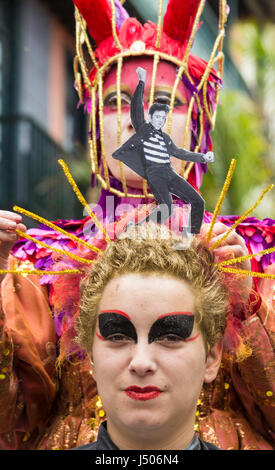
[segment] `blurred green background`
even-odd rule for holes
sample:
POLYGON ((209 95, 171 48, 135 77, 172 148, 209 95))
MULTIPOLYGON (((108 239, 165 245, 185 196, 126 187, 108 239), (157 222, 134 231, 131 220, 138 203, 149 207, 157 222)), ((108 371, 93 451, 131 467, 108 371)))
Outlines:
MULTIPOLYGON (((217 188, 221 188, 232 158, 236 158, 237 164, 228 193, 221 212, 225 214, 241 214, 254 204, 264 189, 271 183, 275 183, 275 123, 274 119, 275 111, 275 24, 268 22, 256 22, 254 18, 235 22, 231 29, 228 43, 230 54, 249 88, 249 93, 228 87, 221 92, 221 101, 218 111, 215 129, 212 135, 213 139, 213 146, 216 156, 215 164, 203 179, 202 193, 207 196, 207 204, 211 211, 215 206, 217 195, 217 188)), ((275 194, 273 189, 265 197, 251 215, 261 218, 269 217, 275 219, 275 194)))

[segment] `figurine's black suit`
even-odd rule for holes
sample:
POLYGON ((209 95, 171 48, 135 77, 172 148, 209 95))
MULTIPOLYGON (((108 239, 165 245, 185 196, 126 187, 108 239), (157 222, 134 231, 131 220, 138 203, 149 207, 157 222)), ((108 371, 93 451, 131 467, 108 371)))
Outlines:
POLYGON ((153 125, 145 121, 143 100, 145 82, 140 79, 131 101, 131 120, 136 133, 121 146, 112 154, 113 158, 120 160, 142 177, 146 179, 151 190, 157 202, 159 207, 152 211, 150 215, 145 220, 153 220, 155 215, 157 222, 164 222, 171 216, 173 208, 173 201, 170 193, 175 195, 186 202, 191 203, 191 233, 199 233, 203 218, 204 212, 204 200, 192 186, 183 178, 178 175, 173 169, 170 163, 156 163, 146 160, 144 153, 144 142, 148 141, 155 133, 160 133, 165 143, 168 155, 174 156, 182 160, 205 163, 204 154, 187 151, 176 146, 169 135, 160 130, 156 130, 153 125), (163 207, 167 207, 165 216, 166 220, 163 219, 163 207))

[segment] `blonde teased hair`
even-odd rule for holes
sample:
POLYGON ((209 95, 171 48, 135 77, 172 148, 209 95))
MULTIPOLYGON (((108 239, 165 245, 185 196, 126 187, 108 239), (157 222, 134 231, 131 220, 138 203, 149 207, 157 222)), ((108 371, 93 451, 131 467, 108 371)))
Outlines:
POLYGON ((145 274, 156 273, 186 281, 194 293, 195 301, 195 321, 202 333, 207 353, 224 333, 228 311, 228 294, 223 275, 214 264, 214 257, 203 240, 193 237, 188 249, 175 250, 175 244, 183 240, 164 226, 149 222, 138 227, 138 233, 136 237, 136 227, 129 230, 108 245, 104 253, 100 255, 81 284, 81 292, 80 311, 76 325, 77 333, 76 342, 89 353, 91 354, 98 312, 98 306, 107 283, 112 279, 127 274, 134 273, 145 274))

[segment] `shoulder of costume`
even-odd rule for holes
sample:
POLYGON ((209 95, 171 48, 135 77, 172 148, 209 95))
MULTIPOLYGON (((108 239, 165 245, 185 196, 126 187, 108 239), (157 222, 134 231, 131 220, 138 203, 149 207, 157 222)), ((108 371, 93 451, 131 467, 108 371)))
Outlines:
MULTIPOLYGON (((249 252, 251 254, 257 253, 266 250, 275 246, 275 220, 270 218, 265 218, 261 220, 254 217, 247 217, 240 223, 239 223, 235 229, 237 233, 243 237, 249 252)), ((275 264, 275 252, 262 255, 255 258, 251 259, 251 265, 252 271, 263 272, 268 265, 275 264)), ((218 216, 218 221, 228 226, 229 228, 236 223, 239 218, 238 215, 218 216)))
MULTIPOLYGON (((21 237, 14 245, 12 249, 12 255, 17 259, 23 262, 27 261, 33 264, 35 269, 39 269, 50 270, 55 261, 55 256, 53 252, 46 248, 30 240, 21 237)), ((72 251, 77 248, 77 242, 73 241, 70 237, 56 231, 44 225, 39 225, 38 227, 27 230, 27 234, 39 241, 43 242, 58 249, 72 251)), ((57 226, 71 234, 84 240, 86 239, 84 231, 85 226, 90 220, 90 216, 79 220, 70 219, 68 220, 58 220, 53 223, 57 226)))

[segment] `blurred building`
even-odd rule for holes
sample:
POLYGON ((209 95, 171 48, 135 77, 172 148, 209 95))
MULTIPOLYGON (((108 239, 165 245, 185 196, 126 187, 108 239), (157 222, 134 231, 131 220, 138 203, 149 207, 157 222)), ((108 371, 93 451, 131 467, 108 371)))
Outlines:
MULTIPOLYGON (((71 190, 57 161, 61 156, 69 163, 75 159, 85 158, 83 151, 86 147, 87 131, 87 123, 82 109, 77 109, 77 95, 73 87, 74 27, 73 4, 71 0, 0 0, 0 208, 11 210, 14 203, 52 219, 81 217, 82 209, 71 190)), ((219 1, 207 1, 203 19, 203 26, 199 32, 193 52, 207 59, 217 33, 217 8, 219 1)), ((131 15, 136 15, 141 22, 147 19, 157 22, 158 0, 128 0, 124 3, 131 15)), ((230 58, 225 48, 225 85, 247 89, 246 86, 230 58)), ((231 0, 231 21, 235 20, 240 10, 239 1, 231 0)), ((163 5, 165 10, 168 0, 164 0, 163 5)), ((247 15, 247 10, 241 12, 247 15)))
POLYGON ((0 207, 10 210, 15 203, 49 218, 82 216, 82 209, 71 190, 57 161, 61 157, 70 162, 71 158, 79 158, 79 149, 86 147, 86 119, 82 110, 77 110, 77 95, 73 87, 74 80, 72 64, 74 55, 73 6, 71 1, 51 2, 36 0, 0 0, 0 137, 1 141, 0 156, 0 207), (68 21, 51 9, 50 3, 69 4, 68 21))

